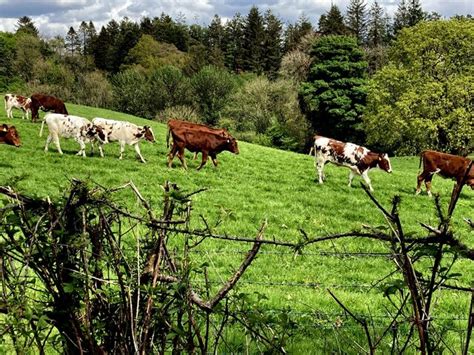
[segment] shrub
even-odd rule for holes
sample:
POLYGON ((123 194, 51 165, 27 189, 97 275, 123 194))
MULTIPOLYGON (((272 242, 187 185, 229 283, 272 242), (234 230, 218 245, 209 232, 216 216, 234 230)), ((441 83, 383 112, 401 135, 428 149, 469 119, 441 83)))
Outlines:
POLYGON ((178 106, 168 107, 160 112, 155 116, 155 120, 160 122, 165 123, 170 119, 178 119, 192 122, 201 123, 201 119, 193 106, 180 105, 178 106))
POLYGON ((228 103, 230 96, 234 90, 235 86, 235 83, 232 75, 223 69, 210 66, 206 66, 191 78, 191 84, 193 89, 196 105, 199 109, 202 116, 207 124, 214 125, 217 123, 221 112, 228 103))
POLYGON ((75 90, 74 91, 74 101, 85 105, 97 107, 111 107, 113 96, 112 87, 101 71, 93 71, 78 76, 75 90))
POLYGON ((115 75, 112 80, 113 90, 113 96, 114 100, 113 105, 115 109, 119 111, 136 115, 148 118, 153 118, 150 108, 149 101, 151 94, 148 80, 145 75, 136 68, 128 69, 115 75))

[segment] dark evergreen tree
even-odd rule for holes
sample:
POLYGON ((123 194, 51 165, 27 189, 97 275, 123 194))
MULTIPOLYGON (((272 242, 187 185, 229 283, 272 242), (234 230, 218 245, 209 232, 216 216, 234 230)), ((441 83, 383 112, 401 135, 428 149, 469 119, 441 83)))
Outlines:
POLYGON ((184 51, 188 51, 189 41, 189 33, 187 27, 182 23, 175 22, 169 15, 162 13, 160 17, 155 17, 153 20, 153 35, 157 41, 169 43, 174 44, 179 50, 184 51))
POLYGON ((275 78, 277 73, 280 66, 282 55, 282 22, 270 11, 272 10, 267 10, 264 16, 265 37, 263 58, 265 62, 264 63, 264 70, 270 78, 275 78))
POLYGON ((92 21, 89 21, 87 28, 87 40, 85 44, 84 50, 84 54, 87 55, 92 55, 95 44, 95 42, 97 39, 97 33, 94 25, 92 21))
POLYGON ((248 71, 252 71, 258 73, 262 73, 264 69, 263 59, 264 53, 265 32, 264 25, 264 20, 257 7, 253 6, 250 10, 245 22, 243 37, 244 66, 243 69, 248 71))
POLYGON ((410 27, 415 25, 419 22, 423 20, 425 18, 425 14, 422 9, 421 5, 420 0, 409 0, 408 7, 408 17, 407 22, 410 27))
POLYGON ((105 28, 103 25, 95 43, 93 52, 95 64, 96 64, 97 68, 110 72, 114 72, 114 62, 115 44, 117 39, 119 35, 119 24, 115 20, 111 20, 105 28))
POLYGON ((283 51, 286 53, 295 49, 299 43, 302 37, 313 31, 312 26, 308 18, 303 14, 294 25, 290 24, 288 25, 284 35, 284 47, 283 51))
POLYGON ((364 137, 360 126, 362 113, 366 102, 366 78, 367 63, 364 59, 364 53, 359 47, 355 38, 348 36, 323 36, 314 43, 311 53, 313 61, 307 81, 301 84, 300 95, 302 108, 314 130, 319 134, 347 141, 362 143, 364 137))
POLYGON ((65 38, 65 47, 68 54, 73 55, 73 56, 81 53, 81 41, 79 36, 73 27, 71 26, 65 38))
POLYGON ((370 9, 369 13, 367 29, 367 43, 369 47, 374 47, 384 45, 386 44, 388 37, 387 28, 388 26, 387 21, 387 17, 385 16, 384 9, 379 5, 378 1, 374 1, 370 9))
POLYGON ((353 35, 357 38, 359 44, 362 44, 365 40, 367 32, 367 16, 366 5, 365 0, 351 0, 348 7, 346 17, 346 22, 349 33, 353 35))
POLYGON ((207 47, 208 60, 210 64, 218 66, 224 66, 224 52, 223 48, 224 34, 224 28, 222 24, 221 19, 218 15, 214 15, 214 16, 206 32, 206 37, 205 44, 207 47))
POLYGON ((239 72, 244 69, 244 35, 245 21, 241 15, 238 12, 231 20, 227 22, 224 28, 224 38, 225 66, 235 72, 239 72))
POLYGON ((343 35, 348 33, 348 30, 344 23, 344 19, 339 8, 334 3, 326 14, 321 15, 318 25, 319 31, 322 35, 343 35))
POLYGON ((152 20, 148 17, 143 17, 140 22, 140 32, 143 34, 152 35, 153 37, 154 33, 154 25, 152 20))
POLYGON ((408 26, 408 20, 409 16, 408 13, 408 9, 405 0, 400 0, 400 2, 394 16, 393 29, 393 31, 395 35, 403 28, 408 26))
POLYGON ((80 38, 81 52, 83 54, 85 54, 88 40, 88 24, 84 21, 82 21, 79 27, 78 32, 79 40, 80 38))
POLYGON ((27 34, 32 35, 38 38, 39 32, 37 28, 34 24, 30 17, 26 16, 23 16, 18 19, 16 26, 16 33, 19 34, 27 34))

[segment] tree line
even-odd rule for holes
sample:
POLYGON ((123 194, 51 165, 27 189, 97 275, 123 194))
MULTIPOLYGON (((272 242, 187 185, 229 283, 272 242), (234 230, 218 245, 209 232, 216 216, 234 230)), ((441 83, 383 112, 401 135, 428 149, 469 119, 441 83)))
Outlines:
MULTIPOLYGON (((15 33, 0 33, 0 90, 27 94, 40 91, 58 96, 65 100, 88 105, 106 107, 152 119, 164 120, 174 117, 224 126, 236 132, 238 138, 262 144, 300 151, 306 148, 313 132, 401 153, 412 154, 425 147, 467 152, 472 146, 472 137, 463 136, 461 144, 453 144, 449 126, 440 133, 439 123, 432 124, 436 131, 434 139, 403 143, 403 138, 391 145, 366 128, 364 118, 376 117, 377 122, 386 111, 368 101, 375 97, 373 81, 397 56, 393 49, 408 32, 426 23, 446 23, 460 20, 462 24, 452 36, 452 40, 472 24, 472 16, 457 16, 451 21, 441 20, 440 14, 424 12, 419 0, 401 0, 392 20, 377 0, 369 5, 365 0, 351 0, 344 15, 334 3, 315 26, 303 15, 294 23, 285 23, 269 9, 263 13, 254 5, 246 16, 237 13, 226 23, 216 14, 208 25, 187 24, 183 18, 174 19, 164 13, 155 18, 144 17, 137 22, 124 18, 119 21, 113 19, 98 31, 92 21, 84 21, 76 28, 71 26, 65 36, 43 39, 32 20, 26 16, 19 19, 15 33)), ((430 118, 430 124, 451 114, 439 111, 437 120, 430 118)), ((420 47, 420 55, 427 56, 427 50, 420 47)), ((463 129, 471 128, 468 122, 463 129)), ((473 66, 462 61, 468 68, 473 66)), ((470 53, 467 43, 465 50, 470 53)))

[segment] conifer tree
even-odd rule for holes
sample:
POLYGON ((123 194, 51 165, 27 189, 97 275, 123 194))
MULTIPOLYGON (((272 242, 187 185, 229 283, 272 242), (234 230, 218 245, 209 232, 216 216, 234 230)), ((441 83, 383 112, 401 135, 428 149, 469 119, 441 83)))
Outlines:
POLYGON ((244 42, 243 38, 245 25, 245 21, 243 17, 238 12, 231 20, 226 23, 224 30, 225 66, 235 72, 239 72, 244 69, 244 42))
POLYGON ((37 28, 34 24, 30 17, 27 16, 23 16, 18 19, 16 26, 17 28, 16 33, 19 34, 23 33, 24 34, 28 34, 37 37, 39 36, 39 32, 37 28))
POLYGON ((380 6, 377 0, 372 4, 369 13, 367 31, 367 43, 369 47, 373 47, 380 46, 386 44, 387 38, 387 18, 384 13, 384 9, 380 6))
POLYGON ((286 53, 295 49, 299 43, 302 37, 306 36, 307 34, 312 32, 313 30, 312 26, 309 20, 305 15, 301 15, 298 20, 296 24, 289 24, 285 32, 284 39, 285 37, 284 44, 284 52, 286 53))
POLYGON ((354 35, 357 39, 359 44, 363 43, 365 40, 367 28, 367 16, 366 5, 365 0, 351 0, 348 7, 346 17, 346 23, 350 34, 354 35))
POLYGON ((213 65, 220 66, 224 66, 224 54, 223 50, 224 34, 224 28, 222 24, 221 18, 216 14, 213 18, 206 32, 206 43, 208 55, 209 63, 213 65))
POLYGON ((253 72, 262 73, 264 68, 263 65, 264 45, 265 37, 264 20, 257 7, 253 6, 250 10, 245 22, 243 37, 244 66, 244 70, 253 71, 253 72))
POLYGON ((405 0, 400 0, 400 2, 395 13, 393 27, 393 31, 395 35, 403 28, 408 26, 408 9, 405 0))
POLYGON ((319 27, 319 32, 323 35, 342 35, 347 34, 348 30, 344 23, 344 19, 337 5, 332 4, 330 10, 325 14, 321 15, 318 25, 319 27))
POLYGON ((264 71, 268 74, 270 78, 274 78, 279 68, 282 56, 282 43, 281 39, 282 35, 282 22, 270 11, 272 10, 267 10, 264 16, 265 33, 264 52, 264 71))
POLYGON ((73 27, 72 28, 72 25, 67 33, 65 40, 65 46, 68 53, 73 56, 80 53, 81 45, 81 41, 78 34, 77 33, 73 27))

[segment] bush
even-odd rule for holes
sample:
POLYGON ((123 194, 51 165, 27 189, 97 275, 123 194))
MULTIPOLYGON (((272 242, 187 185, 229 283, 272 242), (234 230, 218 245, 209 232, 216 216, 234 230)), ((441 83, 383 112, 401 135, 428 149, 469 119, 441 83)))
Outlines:
POLYGON ((80 104, 97 107, 111 107, 113 96, 112 87, 101 71, 93 71, 78 76, 75 90, 74 91, 74 101, 80 104))
POLYGON ((113 105, 116 110, 127 113, 149 118, 153 117, 150 107, 150 101, 151 93, 149 83, 145 75, 136 68, 128 69, 115 75, 112 80, 113 90, 113 96, 114 100, 113 105))
POLYGON ((279 148, 297 150, 303 150, 308 132, 308 125, 306 119, 301 113, 298 105, 296 84, 292 81, 288 80, 279 80, 272 82, 264 77, 258 77, 247 82, 232 96, 231 103, 226 109, 224 113, 225 120, 233 120, 235 129, 240 132, 246 132, 253 131, 258 135, 264 135, 267 138, 259 140, 266 145, 272 145, 279 148))
POLYGON ((201 123, 201 119, 194 108, 191 106, 180 105, 178 106, 169 107, 161 111, 155 116, 155 120, 160 122, 165 123, 170 119, 178 119, 192 122, 201 123))
POLYGON ((155 113, 166 108, 182 105, 190 105, 192 102, 191 88, 189 79, 185 76, 179 68, 172 66, 164 66, 153 71, 149 78, 149 84, 153 99, 150 102, 150 106, 153 113, 155 113))
POLYGON ((194 94, 196 107, 199 107, 200 113, 206 123, 210 125, 215 125, 218 121, 220 117, 220 113, 229 102, 229 99, 235 87, 235 83, 232 75, 223 69, 210 66, 206 66, 191 78, 191 83, 194 94))

